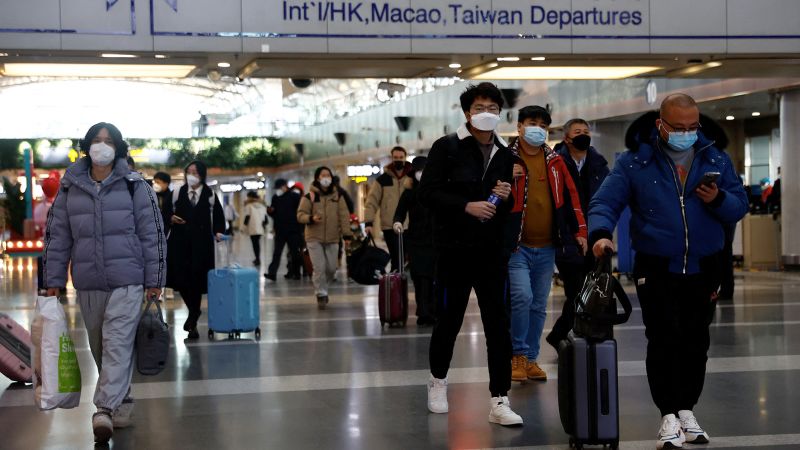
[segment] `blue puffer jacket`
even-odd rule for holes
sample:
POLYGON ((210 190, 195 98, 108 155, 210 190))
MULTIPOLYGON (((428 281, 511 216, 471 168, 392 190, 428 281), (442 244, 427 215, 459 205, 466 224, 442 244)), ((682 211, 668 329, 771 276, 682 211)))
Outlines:
POLYGON ((590 243, 602 238, 610 238, 621 213, 629 205, 632 213, 630 229, 634 249, 645 254, 669 258, 669 271, 675 273, 693 274, 700 272, 699 259, 721 251, 724 244, 723 224, 735 223, 745 215, 748 209, 747 197, 728 155, 713 146, 713 142, 698 132, 698 139, 694 146, 695 156, 687 177, 685 196, 681 195, 680 181, 674 174, 672 159, 659 147, 658 133, 654 130, 648 143, 643 143, 620 156, 610 174, 590 202, 589 213, 590 243), (717 183, 720 192, 713 202, 705 204, 693 190, 706 172, 720 172, 717 183))
POLYGON ((130 171, 125 158, 117 159, 112 173, 103 181, 99 190, 89 175, 89 159, 82 158, 68 168, 61 182, 61 188, 49 213, 45 237, 43 260, 45 283, 47 287, 65 287, 67 280, 67 269, 70 264, 75 289, 109 291, 126 285, 143 285, 147 288, 165 286, 166 250, 162 220, 155 193, 139 174, 130 171))

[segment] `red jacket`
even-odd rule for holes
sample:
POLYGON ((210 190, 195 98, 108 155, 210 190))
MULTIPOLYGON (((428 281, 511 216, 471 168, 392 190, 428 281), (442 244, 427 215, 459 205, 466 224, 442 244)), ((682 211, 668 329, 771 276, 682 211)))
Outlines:
MULTIPOLYGON (((569 254, 577 251, 577 237, 587 238, 588 234, 586 222, 581 208, 579 194, 567 167, 561 156, 543 144, 545 160, 554 209, 554 226, 553 235, 554 245, 559 247, 560 253, 569 254)), ((524 161, 520 156, 519 144, 517 139, 509 148, 513 155, 516 163, 523 167, 525 174, 524 178, 520 177, 514 179, 512 186, 512 194, 515 201, 511 211, 512 217, 517 216, 519 223, 513 220, 516 237, 512 251, 516 251, 521 240, 526 212, 529 171, 524 161)))

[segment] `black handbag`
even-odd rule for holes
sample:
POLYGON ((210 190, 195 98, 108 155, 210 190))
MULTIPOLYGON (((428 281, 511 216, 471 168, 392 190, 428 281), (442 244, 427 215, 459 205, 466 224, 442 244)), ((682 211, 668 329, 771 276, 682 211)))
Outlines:
POLYGON ((389 262, 391 258, 388 252, 376 247, 374 240, 369 233, 364 239, 357 243, 358 245, 347 258, 348 276, 358 283, 365 285, 374 285, 378 284, 380 277, 386 273, 386 266, 389 262))
POLYGON ((160 303, 156 297, 148 299, 137 328, 135 344, 136 348, 137 368, 142 375, 155 375, 161 372, 165 367, 169 351, 170 341, 169 325, 164 321, 160 303), (154 303, 157 308, 154 312, 151 307, 154 303))
POLYGON ((576 306, 575 322, 573 328, 575 335, 594 341, 601 341, 613 338, 613 326, 624 323, 628 320, 632 311, 632 305, 620 282, 611 273, 609 255, 598 259, 595 269, 586 276, 583 286, 575 300, 576 306), (617 313, 617 299, 624 309, 623 313, 617 313))

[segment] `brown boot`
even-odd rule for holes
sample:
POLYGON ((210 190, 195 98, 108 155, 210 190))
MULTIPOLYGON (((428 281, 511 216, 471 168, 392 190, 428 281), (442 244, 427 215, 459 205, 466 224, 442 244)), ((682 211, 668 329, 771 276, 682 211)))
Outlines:
POLYGON ((524 355, 513 355, 511 363, 512 364, 511 381, 525 381, 529 378, 526 372, 527 362, 527 357, 524 355))
POLYGON ((527 361, 526 369, 527 379, 544 381, 547 380, 547 376, 546 372, 539 367, 536 361, 527 361))

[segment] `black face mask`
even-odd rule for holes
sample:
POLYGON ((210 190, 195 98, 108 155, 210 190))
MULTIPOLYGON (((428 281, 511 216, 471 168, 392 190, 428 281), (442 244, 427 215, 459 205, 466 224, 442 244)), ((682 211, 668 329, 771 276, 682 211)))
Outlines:
POLYGON ((404 169, 405 165, 405 161, 394 161, 393 164, 394 170, 398 172, 402 171, 404 169))
POLYGON ((591 138, 589 135, 578 135, 572 139, 572 145, 577 149, 581 151, 586 151, 590 148, 591 138))

